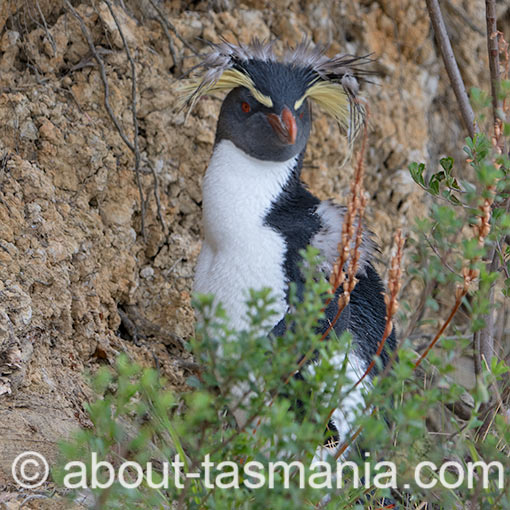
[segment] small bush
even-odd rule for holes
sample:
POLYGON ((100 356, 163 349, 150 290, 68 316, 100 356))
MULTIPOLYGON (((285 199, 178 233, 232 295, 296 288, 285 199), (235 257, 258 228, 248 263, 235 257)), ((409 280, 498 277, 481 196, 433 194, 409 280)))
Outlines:
MULTIPOLYGON (((356 467, 345 471, 340 490, 300 485, 300 479, 314 475, 315 486, 325 483, 324 473, 310 465, 315 452, 327 435, 326 426, 331 409, 341 405, 355 384, 347 365, 352 342, 348 334, 322 341, 316 329, 330 286, 317 272, 317 254, 311 248, 304 256, 303 271, 306 283, 302 300, 292 286, 287 333, 272 340, 263 326, 273 318, 271 289, 251 293, 249 301, 250 327, 245 331, 231 331, 224 311, 208 296, 196 296, 195 306, 201 318, 189 347, 204 371, 188 380, 190 391, 179 395, 169 392, 156 370, 143 369, 121 356, 113 369, 103 368, 92 379, 98 397, 87 409, 94 428, 79 431, 73 440, 62 444, 63 463, 53 474, 58 481, 91 484, 92 452, 97 454, 96 462, 107 460, 117 468, 124 462, 152 463, 153 473, 144 472, 136 487, 126 488, 116 481, 111 487, 93 489, 97 508, 146 508, 209 509, 260 508, 280 509, 313 507, 322 500, 326 509, 380 508, 395 481, 393 496, 401 508, 451 508, 510 509, 510 455, 508 336, 497 324, 505 324, 505 300, 510 292, 510 250, 506 241, 510 233, 509 184, 510 159, 497 148, 510 146, 510 124, 503 122, 498 140, 481 132, 466 140, 466 166, 460 165, 449 157, 441 158, 438 171, 429 172, 423 163, 413 163, 409 169, 412 177, 433 199, 428 217, 418 219, 408 239, 406 277, 424 289, 417 309, 402 296, 399 314, 400 348, 389 369, 380 371, 364 389, 365 403, 360 405, 351 424, 350 442, 361 432, 346 456, 359 468, 360 479, 354 475, 356 467), (461 354, 473 358, 474 387, 467 388, 455 381, 454 370, 461 354), (320 360, 313 372, 303 368, 303 380, 291 377, 302 354, 316 351, 320 360), (281 467, 275 471, 273 488, 268 482, 258 487, 261 472, 267 479, 272 461, 302 462, 303 470, 295 463, 287 473, 281 467), (82 481, 78 468, 65 467, 66 461, 84 460, 88 469, 82 481), (171 469, 165 474, 165 464, 177 455, 182 464, 180 474, 171 469), (347 360, 340 372, 328 362, 336 354, 347 360), (471 463, 485 461, 490 469, 473 468, 471 463), (421 477, 422 487, 416 482, 416 468, 422 463, 421 477), (207 480, 203 461, 214 463, 207 480), (170 478, 168 487, 152 488, 166 477, 170 478), (490 357, 484 350, 488 338, 492 339, 490 357), (200 479, 185 475, 201 471, 200 479), (429 350, 439 340, 441 350, 429 350)), ((473 91, 473 102, 484 109, 488 106, 481 91, 473 91)), ((124 475, 134 486, 139 473, 132 466, 124 475)), ((105 483, 108 473, 104 468, 98 480, 105 483)), ((510 82, 502 82, 501 90, 510 92, 510 82)), ((332 471, 337 469, 336 460, 328 458, 332 471)))

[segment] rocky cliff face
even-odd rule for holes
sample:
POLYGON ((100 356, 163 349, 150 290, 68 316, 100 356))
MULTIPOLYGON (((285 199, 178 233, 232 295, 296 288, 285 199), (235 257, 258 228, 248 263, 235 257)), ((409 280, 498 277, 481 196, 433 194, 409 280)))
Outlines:
MULTIPOLYGON (((459 142, 465 136, 453 96, 434 45, 425 6, 413 0, 373 0, 300 2, 295 0, 273 3, 265 0, 190 2, 175 0, 158 3, 159 14, 149 2, 119 2, 112 14, 104 2, 73 1, 76 17, 64 2, 19 0, 0 4, 0 432, 0 485, 9 484, 11 458, 33 444, 50 459, 55 458, 56 442, 78 425, 88 425, 82 407, 90 396, 85 374, 123 352, 147 365, 157 365, 175 389, 182 389, 191 363, 181 345, 194 331, 190 294, 194 263, 200 247, 200 184, 212 147, 219 99, 203 99, 186 122, 184 113, 175 111, 177 77, 197 62, 191 47, 202 52, 204 39, 210 41, 276 37, 291 46, 308 34, 317 42, 330 43, 330 53, 373 54, 373 81, 362 88, 371 110, 366 186, 371 197, 366 218, 382 246, 382 268, 387 261, 393 232, 399 226, 407 228, 424 209, 423 197, 406 172, 409 161, 435 162, 444 153, 459 155, 459 142), (105 90, 100 69, 83 32, 87 34, 104 66, 110 106, 129 144, 136 144, 132 113, 132 68, 115 20, 120 24, 136 74, 136 111, 140 165, 137 179, 135 158, 105 109, 105 90)), ((305 161, 304 179, 317 195, 345 202, 352 167, 340 165, 345 155, 345 142, 336 125, 316 110, 313 135, 305 161)), ((466 84, 486 87, 483 1, 448 1, 445 12, 466 84)))

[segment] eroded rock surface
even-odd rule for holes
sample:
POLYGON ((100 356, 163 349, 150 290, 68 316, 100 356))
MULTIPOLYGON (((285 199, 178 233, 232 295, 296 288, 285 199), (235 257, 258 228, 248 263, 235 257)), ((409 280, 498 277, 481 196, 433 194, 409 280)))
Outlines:
MULTIPOLYGON (((78 425, 88 426, 82 405, 91 396, 85 375, 122 352, 147 365, 157 364, 174 388, 183 389, 187 373, 181 362, 189 356, 180 346, 193 332, 190 292, 194 263, 200 247, 200 184, 212 147, 220 100, 204 98, 186 122, 184 112, 175 112, 177 78, 181 67, 186 71, 197 61, 191 50, 169 31, 178 62, 174 62, 165 32, 149 2, 125 2, 129 12, 114 8, 136 68, 138 137, 141 157, 140 182, 145 201, 145 240, 141 230, 141 204, 135 171, 135 158, 110 119, 104 105, 104 83, 78 21, 61 2, 32 2, 1 2, 0 15, 0 485, 9 484, 11 458, 32 443, 51 460, 56 456, 56 442, 78 425), (138 339, 120 319, 123 313, 141 327, 138 339), (160 202, 160 220, 155 192, 160 202)), ((382 247, 382 265, 388 261, 393 233, 400 226, 407 228, 425 208, 424 197, 408 176, 407 165, 414 160, 430 162, 445 153, 458 155, 458 144, 465 134, 435 46, 424 7, 413 0, 278 2, 259 0, 193 3, 193 10, 183 8, 188 2, 173 0, 158 4, 185 42, 200 51, 206 49, 200 39, 218 41, 220 37, 247 42, 253 37, 273 37, 295 45, 305 34, 330 45, 330 53, 373 54, 374 83, 362 86, 371 111, 366 187, 371 198, 366 216, 382 247)), ((105 66, 111 108, 131 144, 134 136, 131 106, 131 68, 114 18, 104 3, 72 2, 105 66)), ((341 167, 347 145, 334 122, 315 111, 315 124, 305 163, 304 178, 315 193, 344 203, 354 162, 341 167)), ((485 37, 459 19, 455 12, 445 12, 455 41, 460 41, 458 57, 467 85, 484 85, 485 37)), ((482 1, 466 2, 453 1, 480 29, 484 26, 482 1)))

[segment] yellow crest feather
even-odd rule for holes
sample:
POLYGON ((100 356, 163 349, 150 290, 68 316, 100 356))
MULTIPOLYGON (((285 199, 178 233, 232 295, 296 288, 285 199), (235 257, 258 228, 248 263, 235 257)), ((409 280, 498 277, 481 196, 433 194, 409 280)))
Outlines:
POLYGON ((181 95, 179 102, 181 106, 189 104, 191 110, 200 97, 213 92, 229 90, 239 86, 245 87, 250 91, 254 98, 262 104, 270 108, 274 105, 271 97, 263 94, 256 88, 252 79, 246 74, 236 69, 226 69, 218 79, 208 84, 201 80, 191 80, 179 87, 179 91, 181 95))
POLYGON ((188 106, 188 114, 200 98, 206 94, 233 89, 240 86, 247 88, 258 102, 269 108, 273 108, 273 99, 268 95, 263 94, 256 86, 249 70, 252 61, 264 62, 273 65, 284 64, 297 71, 296 78, 298 87, 305 87, 304 95, 294 103, 294 109, 298 110, 308 98, 319 105, 326 113, 330 115, 346 130, 350 148, 365 120, 365 109, 358 96, 359 79, 369 72, 359 67, 370 62, 369 56, 361 57, 338 54, 332 57, 326 57, 324 47, 311 45, 310 41, 305 40, 294 49, 287 52, 283 59, 279 61, 273 51, 273 42, 264 43, 255 38, 250 45, 235 45, 225 41, 219 44, 211 44, 212 50, 197 67, 206 68, 201 78, 188 80, 178 87, 179 98, 178 103, 181 107, 188 106))
POLYGON ((294 105, 295 110, 300 108, 306 98, 310 98, 325 110, 325 112, 331 115, 336 119, 338 123, 344 127, 349 127, 350 119, 350 100, 343 86, 339 83, 324 81, 317 81, 307 89, 305 93, 294 105))

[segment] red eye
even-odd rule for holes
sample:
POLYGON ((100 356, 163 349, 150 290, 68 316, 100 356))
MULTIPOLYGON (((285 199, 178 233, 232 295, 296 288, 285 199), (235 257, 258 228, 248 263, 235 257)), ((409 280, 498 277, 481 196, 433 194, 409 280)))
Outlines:
POLYGON ((242 102, 241 107, 243 112, 248 113, 251 111, 251 107, 250 107, 249 103, 245 102, 242 102))

